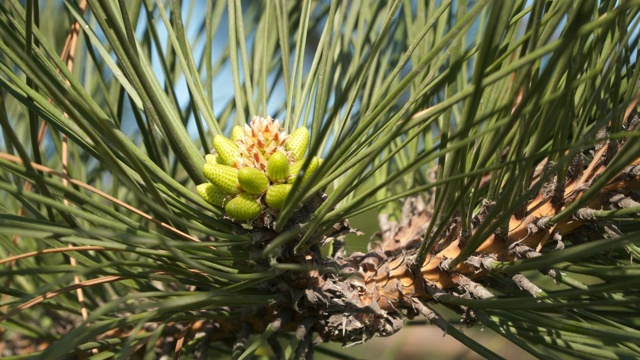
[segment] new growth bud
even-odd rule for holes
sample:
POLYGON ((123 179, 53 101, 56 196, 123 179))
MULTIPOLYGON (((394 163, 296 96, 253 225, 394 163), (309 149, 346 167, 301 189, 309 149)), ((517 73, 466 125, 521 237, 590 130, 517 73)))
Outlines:
POLYGON ((219 207, 223 207, 227 194, 226 194, 211 183, 204 183, 197 186, 197 191, 200 196, 206 201, 214 205, 219 207))
POLYGON ((219 159, 223 164, 231 166, 235 166, 240 160, 240 153, 238 149, 238 145, 231 140, 221 135, 216 135, 213 140, 213 144, 216 151, 219 159))
POLYGON ((240 191, 238 180, 238 170, 229 166, 218 164, 212 164, 206 163, 203 167, 203 173, 206 178, 224 192, 231 195, 238 194, 240 191))
MULTIPOLYGON (((276 213, 282 209, 295 181, 299 177, 302 166, 306 161, 304 157, 309 141, 309 131, 303 127, 296 129, 289 137, 282 129, 279 121, 275 121, 270 117, 264 118, 255 116, 250 125, 236 126, 232 129, 231 139, 217 134, 212 141, 216 153, 206 155, 202 173, 210 182, 196 186, 198 194, 208 202, 219 207, 224 207, 226 215, 238 221, 246 221, 254 219, 264 212, 276 213)), ((303 175, 303 181, 307 181, 320 165, 320 159, 314 156, 303 175)))
POLYGON ((273 182, 277 183, 282 182, 288 177, 289 173, 289 160, 285 154, 280 151, 276 151, 269 159, 267 165, 267 172, 269 179, 273 182))
POLYGON ((244 131, 243 127, 239 126, 234 126, 232 130, 231 139, 232 141, 237 143, 238 141, 242 139, 244 135, 244 131))
POLYGON ((263 172, 255 168, 248 167, 244 167, 238 171, 238 179, 239 183, 243 190, 250 194, 260 194, 264 192, 269 184, 269 181, 263 172))
MULTIPOLYGON (((298 161, 291 165, 289 172, 289 177, 287 183, 293 184, 295 182, 299 175, 303 165, 306 160, 304 159, 299 161, 298 161)), ((315 172, 321 163, 321 159, 316 157, 312 158, 310 163, 303 175, 303 182, 309 179, 315 172)))
POLYGON ((266 194, 265 200, 267 204, 270 208, 278 210, 282 208, 287 197, 292 187, 292 184, 277 184, 269 187, 266 194))
POLYGON ((305 127, 300 127, 293 132, 285 144, 286 149, 290 151, 294 155, 294 160, 298 160, 303 159, 305 152, 306 152, 309 140, 309 130, 305 127))
POLYGON ((258 216, 262 211, 262 207, 257 201, 257 197, 246 193, 243 193, 238 195, 227 203, 225 207, 225 211, 228 216, 236 220, 243 221, 252 219, 258 216))
POLYGON ((216 154, 207 154, 205 157, 205 159, 206 163, 213 164, 219 164, 218 159, 218 155, 216 154))

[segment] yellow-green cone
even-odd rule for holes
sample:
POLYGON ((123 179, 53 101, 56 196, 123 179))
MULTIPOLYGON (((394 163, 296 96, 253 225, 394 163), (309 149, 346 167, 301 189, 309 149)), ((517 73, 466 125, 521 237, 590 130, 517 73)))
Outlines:
POLYGON ((206 163, 213 164, 219 164, 218 154, 207 154, 206 156, 205 154, 205 159, 206 163))
POLYGON ((205 163, 203 167, 203 174, 207 179, 225 193, 233 195, 239 193, 240 189, 238 181, 238 170, 232 167, 226 165, 205 163))
POLYGON ((267 188, 269 181, 264 172, 252 167, 244 167, 238 171, 238 181, 243 190, 248 193, 253 194, 260 194, 264 192, 267 188))
POLYGON ((289 161, 287 157, 282 151, 277 151, 272 154, 267 163, 267 172, 269 179, 273 182, 283 182, 289 175, 289 161))
POLYGON ((227 216, 240 221, 249 220, 257 217, 268 208, 276 212, 281 209, 296 180, 308 181, 314 176, 322 160, 316 157, 305 159, 310 137, 308 128, 300 127, 287 136, 279 121, 267 116, 266 118, 254 116, 250 124, 234 126, 229 138, 221 135, 214 136, 213 141, 214 152, 205 156, 203 173, 210 183, 197 185, 197 193, 207 201, 217 206, 224 207, 227 216), (309 160, 309 165, 305 172, 301 174, 301 169, 306 160, 309 160))
POLYGON ((265 198, 266 202, 269 207, 273 209, 278 210, 282 208, 287 197, 292 187, 292 184, 276 184, 278 185, 273 185, 268 188, 265 198))
POLYGON ((219 207, 222 207, 225 201, 225 199, 228 195, 224 193, 214 185, 211 183, 204 183, 197 186, 197 191, 200 196, 206 201, 210 203, 219 207))
POLYGON ((309 130, 305 127, 300 127, 290 134, 285 144, 285 148, 290 151, 296 160, 302 159, 307 149, 308 144, 309 140, 309 130))
POLYGON ((233 127, 231 135, 231 140, 234 142, 236 142, 241 139, 244 135, 244 130, 242 126, 239 126, 237 125, 233 127))
MULTIPOLYGON (((303 165, 306 160, 303 159, 296 162, 290 166, 289 175, 289 179, 288 177, 287 183, 293 184, 296 180, 303 165)), ((321 159, 317 157, 313 157, 311 161, 305 172, 303 177, 303 181, 306 181, 317 169, 321 163, 321 159)))
POLYGON ((298 175, 304 164, 305 160, 306 159, 301 159, 290 165, 289 169, 289 173, 287 181, 287 183, 293 184, 297 178, 298 175))
POLYGON ((250 220, 256 217, 261 214, 262 210, 261 205, 257 201, 257 197, 249 194, 243 193, 238 195, 227 203, 225 207, 225 213, 230 217, 236 220, 241 221, 250 220))
POLYGON ((321 159, 317 157, 313 157, 303 177, 303 182, 308 180, 315 172, 317 170, 321 163, 321 159))
POLYGON ((237 164, 241 160, 241 155, 237 144, 231 140, 221 135, 216 135, 213 140, 213 144, 218 156, 218 161, 226 165, 233 166, 237 164))

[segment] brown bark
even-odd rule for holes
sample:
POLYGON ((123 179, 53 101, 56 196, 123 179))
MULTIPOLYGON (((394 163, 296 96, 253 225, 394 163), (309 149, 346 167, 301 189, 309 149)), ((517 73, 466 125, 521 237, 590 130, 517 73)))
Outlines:
MULTIPOLYGON (((545 219, 550 218, 566 207, 554 207, 551 195, 540 194, 527 205, 527 211, 525 217, 512 216, 509 222, 509 233, 504 239, 496 234, 490 235, 475 252, 494 255, 498 261, 511 261, 517 255, 509 251, 509 245, 516 243, 538 250, 556 234, 562 236, 573 232, 585 223, 585 219, 571 217, 551 226, 541 226, 545 219)), ((456 284, 455 277, 459 274, 470 275, 475 278, 482 276, 486 271, 473 265, 461 264, 454 269, 444 270, 441 265, 448 259, 455 258, 464 247, 464 242, 461 238, 456 225, 449 232, 459 234, 446 248, 436 254, 429 254, 421 268, 420 276, 423 280, 433 284, 442 289, 450 288, 456 284)), ((402 266, 402 258, 389 259, 389 266, 392 270, 387 275, 378 273, 368 281, 374 281, 381 292, 381 297, 398 298, 401 294, 429 298, 429 294, 416 287, 415 276, 407 266, 402 266), (398 279, 398 283, 389 283, 393 279, 398 279)), ((584 208, 593 209, 602 209, 616 195, 627 195, 630 191, 640 188, 640 159, 637 159, 602 189, 599 195, 590 200, 584 208)), ((600 156, 607 150, 608 146, 604 146, 597 154, 592 163, 581 178, 566 185, 564 194, 565 204, 571 204, 568 200, 575 201, 582 195, 582 188, 589 185, 607 166, 600 156)), ((413 215, 413 220, 419 223, 400 226, 395 233, 389 233, 384 236, 379 249, 396 249, 388 244, 412 244, 424 235, 411 229, 421 226, 420 219, 429 219, 431 215, 422 210, 413 215)))

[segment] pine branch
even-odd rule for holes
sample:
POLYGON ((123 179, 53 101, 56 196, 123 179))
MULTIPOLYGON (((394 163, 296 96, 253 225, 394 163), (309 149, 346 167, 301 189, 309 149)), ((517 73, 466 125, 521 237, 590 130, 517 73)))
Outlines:
MULTIPOLYGON (((552 178, 541 184, 536 180, 544 178, 543 173, 535 173, 530 188, 540 188, 523 210, 510 217, 508 233, 493 232, 466 261, 455 267, 446 265, 466 247, 458 223, 453 223, 421 266, 416 266, 415 259, 429 221, 433 218, 432 207, 417 196, 406 200, 400 223, 393 223, 381 215, 381 232, 373 250, 367 254, 354 253, 345 258, 339 255, 324 257, 317 246, 304 255, 295 255, 291 247, 283 249, 275 261, 281 264, 298 264, 310 271, 285 271, 263 288, 285 295, 285 301, 264 306, 238 309, 243 315, 239 318, 211 321, 210 340, 235 340, 237 344, 250 333, 261 334, 268 330, 273 333, 295 332, 300 342, 298 354, 309 353, 311 344, 310 334, 318 332, 320 342, 335 341, 350 344, 362 343, 376 336, 388 336, 400 330, 407 319, 423 314, 446 331, 449 327, 439 314, 428 308, 433 301, 456 304, 455 299, 461 299, 455 308, 470 315, 468 321, 475 322, 474 308, 463 304, 471 299, 489 300, 495 298, 494 293, 480 283, 493 275, 512 272, 508 266, 515 260, 539 257, 562 249, 562 239, 588 226, 596 225, 599 221, 592 211, 596 209, 634 205, 627 196, 640 190, 640 157, 636 157, 606 183, 585 205, 554 224, 551 220, 575 203, 605 172, 619 149, 626 149, 623 141, 608 140, 599 147, 590 163, 579 168, 574 167, 582 161, 572 161, 572 176, 568 177, 561 200, 554 199, 554 182, 552 178)), ((509 275, 513 285, 544 301, 546 293, 519 272, 509 275)), ((322 201, 320 197, 316 202, 307 203, 300 212, 310 217, 322 201)), ((485 208, 473 221, 476 228, 486 221, 492 221, 485 208)), ((630 241, 629 236, 611 240, 619 246, 630 241)), ((348 225, 340 224, 338 233, 349 231, 348 225)), ((556 271, 540 269, 549 276, 557 277, 556 271)), ((481 315, 482 321, 488 321, 487 315, 481 315)), ((227 311, 234 312, 232 305, 227 311)))

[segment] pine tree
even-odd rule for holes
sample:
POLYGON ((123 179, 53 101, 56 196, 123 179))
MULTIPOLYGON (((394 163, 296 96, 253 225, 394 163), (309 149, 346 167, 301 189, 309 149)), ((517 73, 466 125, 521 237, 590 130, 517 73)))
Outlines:
POLYGON ((0 129, 0 191, 4 200, 0 214, 1 357, 13 358, 152 358, 172 354, 189 358, 310 358, 319 353, 348 359, 325 344, 362 344, 377 336, 390 336, 422 318, 485 358, 500 358, 500 350, 481 343, 461 325, 487 328, 538 358, 640 358, 640 196, 639 86, 640 1, 349 1, 204 1, 76 0, 49 2, 8 0, 0 3, 0 129), (350 220, 376 215, 379 226, 355 227, 350 220), (356 241, 367 241, 367 251, 356 251, 356 241))

